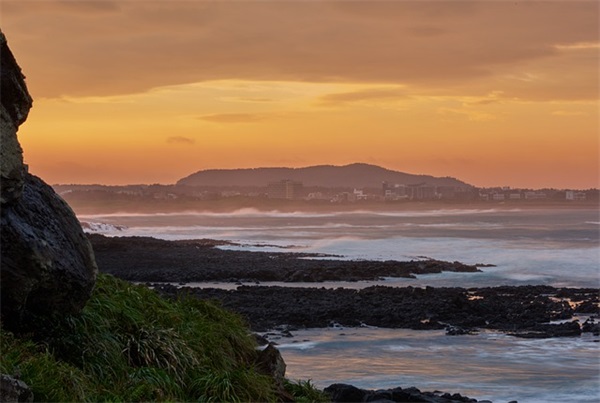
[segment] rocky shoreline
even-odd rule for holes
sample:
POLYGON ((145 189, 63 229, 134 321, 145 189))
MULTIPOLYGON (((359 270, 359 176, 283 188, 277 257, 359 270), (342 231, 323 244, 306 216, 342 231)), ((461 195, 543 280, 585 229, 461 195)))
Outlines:
POLYGON ((481 329, 499 330, 518 337, 535 338, 578 336, 585 332, 591 332, 599 336, 599 325, 593 318, 598 316, 598 289, 561 289, 545 286, 498 287, 473 289, 456 288, 425 288, 372 286, 361 290, 287 287, 241 286, 234 290, 207 288, 178 287, 170 284, 152 284, 159 292, 172 297, 183 294, 202 299, 217 300, 225 307, 241 314, 255 331, 265 331, 284 325, 292 328, 311 328, 324 327, 340 324, 344 326, 371 326, 420 330, 446 329, 448 336, 474 333, 481 329), (591 316, 583 323, 572 319, 576 315, 591 316))
POLYGON ((184 241, 168 241, 144 237, 106 237, 93 233, 89 237, 94 249, 99 270, 127 280, 148 283, 165 295, 172 297, 183 294, 203 299, 218 300, 225 307, 241 314, 255 331, 265 331, 284 325, 293 328, 327 327, 334 323, 350 326, 366 325, 390 328, 406 328, 419 330, 446 329, 449 335, 469 334, 481 329, 499 330, 518 337, 531 338, 578 336, 587 331, 598 336, 600 330, 595 318, 599 317, 600 290, 596 288, 579 289, 544 286, 510 286, 466 289, 458 287, 396 287, 374 286, 359 290, 341 288, 333 289, 319 288, 320 281, 344 281, 375 280, 385 277, 404 277, 445 271, 478 272, 477 266, 436 260, 402 261, 351 261, 324 259, 322 255, 282 252, 250 252, 219 249, 215 247, 232 243, 212 240, 184 241), (285 282, 315 282, 315 287, 240 286, 232 290, 178 286, 172 283, 205 282, 209 281, 238 282, 280 281, 285 282), (583 324, 573 318, 577 315, 588 316, 583 324))
MULTIPOLYGON (((282 337, 290 337, 296 329, 335 326, 372 326, 421 330, 445 329, 448 336, 472 334, 484 329, 498 330, 514 336, 528 338, 577 337, 590 332, 595 342, 600 341, 600 325, 596 320, 600 315, 600 290, 596 288, 581 289, 540 286, 470 288, 396 287, 374 286, 359 290, 343 288, 329 289, 319 286, 319 281, 344 281, 377 280, 383 277, 407 277, 444 271, 479 272, 477 265, 431 260, 404 262, 353 261, 335 260, 335 257, 311 254, 232 251, 215 247, 232 243, 212 240, 184 241, 168 241, 138 237, 109 238, 94 234, 88 236, 94 248, 99 270, 127 280, 146 283, 168 298, 176 298, 183 295, 218 301, 222 306, 238 313, 245 318, 252 330, 266 336, 256 336, 260 344, 268 344, 282 337), (238 286, 232 290, 187 287, 186 282, 233 282, 315 282, 315 287, 238 286), (577 316, 587 318, 581 322, 573 318, 577 316)), ((333 384, 323 390, 333 402, 359 401, 477 402, 475 398, 437 391, 425 393, 414 387, 382 390, 362 390, 351 385, 333 384)))
POLYGON ((254 252, 231 250, 224 250, 214 247, 221 245, 237 245, 229 242, 211 240, 169 241, 146 237, 107 237, 96 234, 87 235, 93 246, 98 266, 102 271, 130 281, 143 282, 172 282, 177 283, 218 281, 227 282, 259 282, 268 281, 301 282, 380 280, 384 277, 396 277, 413 278, 417 275, 437 273, 445 271, 474 273, 480 271, 476 265, 468 265, 458 262, 451 262, 429 259, 409 261, 350 261, 331 259, 337 256, 310 253, 270 252, 254 252))

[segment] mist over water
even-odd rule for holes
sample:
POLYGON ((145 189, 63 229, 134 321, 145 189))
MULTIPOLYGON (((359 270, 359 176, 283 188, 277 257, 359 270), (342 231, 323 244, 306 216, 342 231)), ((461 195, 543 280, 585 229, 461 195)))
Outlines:
MULTIPOLYGON (((532 285, 545 284, 560 287, 600 287, 600 215, 597 209, 486 209, 382 212, 361 211, 332 213, 268 212, 246 209, 231 213, 120 214, 78 217, 83 221, 110 224, 98 227, 97 231, 116 236, 151 236, 169 240, 210 238, 238 242, 242 246, 226 246, 222 248, 279 252, 312 252, 341 255, 343 259, 406 260, 427 257, 470 264, 483 263, 497 265, 482 268, 483 273, 444 273, 420 276, 416 279, 387 279, 379 282, 280 284, 290 286, 361 288, 375 284, 394 286, 441 286, 482 287, 504 285, 532 285), (110 225, 125 225, 124 231, 110 225)), ((565 402, 593 403, 600 401, 600 344, 597 337, 585 333, 583 337, 527 340, 487 331, 467 336, 446 336, 444 332, 367 328, 330 328, 292 331, 296 337, 277 340, 287 366, 287 376, 292 379, 312 379, 317 386, 324 387, 336 382, 350 383, 363 388, 379 388, 416 386, 422 390, 440 390, 498 402, 516 400, 522 403, 565 402)), ((237 286, 228 283, 207 285, 233 288, 237 286)))

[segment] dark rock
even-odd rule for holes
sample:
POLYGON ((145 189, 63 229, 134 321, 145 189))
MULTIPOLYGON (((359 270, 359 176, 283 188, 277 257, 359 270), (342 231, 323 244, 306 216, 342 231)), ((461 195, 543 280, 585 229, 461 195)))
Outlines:
POLYGON ((274 347, 274 343, 269 343, 266 348, 259 352, 255 364, 258 372, 268 376, 272 378, 276 387, 277 400, 284 402, 293 402, 294 398, 285 389, 285 377, 286 365, 278 349, 274 347))
POLYGON ((590 300, 581 302, 575 309, 575 312, 585 314, 589 314, 600 315, 600 299, 598 298, 593 299, 595 300, 590 300))
MULTIPOLYGON (((572 317, 573 311, 569 304, 556 301, 553 296, 565 290, 545 287, 540 290, 529 286, 473 289, 451 288, 428 288, 372 286, 359 290, 341 288, 335 289, 291 287, 242 286, 234 290, 187 288, 178 290, 168 286, 155 285, 155 289, 164 294, 175 296, 179 293, 186 293, 196 298, 220 301, 225 308, 238 312, 248 321, 254 331, 269 331, 284 323, 289 326, 279 327, 281 338, 290 325, 302 328, 321 327, 356 327, 366 325, 390 328, 406 328, 418 330, 447 329, 450 334, 472 334, 478 329, 492 329, 512 334, 533 337, 564 337, 577 336, 582 332, 578 322, 568 322, 561 324, 548 323, 572 317)), ((573 290, 584 298, 594 299, 598 290, 573 290)))
POLYGON ((458 326, 454 326, 448 325, 446 328, 446 335, 452 335, 450 336, 461 335, 468 335, 477 334, 477 330, 472 329, 468 328, 463 328, 458 326))
POLYGON ((2 205, 9 203, 19 197, 22 191, 25 175, 27 170, 23 163, 22 151, 17 138, 17 132, 19 125, 25 121, 32 104, 32 99, 27 90, 21 70, 8 46, 4 35, 0 30, 0 143, 0 200, 2 205))
POLYGON ((324 392, 330 396, 332 402, 362 402, 366 392, 354 386, 345 384, 332 384, 324 389, 324 392))
POLYGON ((12 376, 2 374, 0 377, 0 402, 12 403, 13 402, 33 402, 33 393, 26 383, 12 376))
POLYGON ((477 272, 477 267, 459 263, 434 260, 404 262, 396 261, 349 261, 321 259, 321 254, 256 252, 217 249, 210 245, 200 245, 198 241, 166 241, 143 237, 114 237, 108 238, 98 234, 91 234, 89 238, 94 247, 99 270, 130 281, 151 282, 195 282, 218 281, 253 283, 265 281, 304 282, 377 280, 383 277, 399 277, 410 278, 414 277, 413 273, 424 274, 447 271, 477 272))
POLYGON ((333 384, 323 390, 330 396, 332 402, 417 402, 440 403, 475 403, 477 400, 456 393, 452 394, 440 392, 423 392, 415 387, 409 387, 404 389, 400 387, 384 390, 368 390, 360 389, 354 386, 345 384, 333 384))
POLYGON ((589 318, 583 323, 581 328, 582 332, 591 333, 595 335, 600 335, 600 323, 598 323, 593 319, 595 318, 589 318))
POLYGON ((577 337, 581 335, 582 329, 577 320, 560 324, 537 324, 533 326, 524 328, 518 331, 510 333, 514 336, 525 338, 539 338, 562 337, 577 337))
POLYGON ((0 242, 1 248, 0 271, 1 317, 2 323, 8 330, 21 331, 29 325, 37 325, 37 316, 63 315, 77 312, 82 309, 90 294, 94 284, 97 270, 91 246, 84 234, 79 223, 71 209, 51 188, 38 178, 29 174, 23 164, 20 146, 16 134, 19 125, 25 121, 32 103, 25 84, 23 75, 7 45, 6 38, 0 32, 1 60, 1 105, 0 109, 1 153, 1 212, 0 242))
POLYGON ((37 315, 68 314, 75 313, 81 310, 88 299, 94 284, 97 270, 92 249, 71 209, 51 188, 38 178, 27 174, 22 196, 19 201, 3 208, 1 212, 1 227, 0 232, 2 249, 1 272, 1 284, 2 322, 8 329, 17 330, 23 324, 37 315))
MULTIPOLYGON (((219 300, 225 308, 235 311, 247 319, 254 331, 268 331, 284 323, 301 328, 326 327, 333 323, 343 326, 371 326, 428 330, 449 328, 449 334, 470 334, 477 329, 492 329, 511 333, 542 337, 576 336, 580 330, 577 325, 548 325, 549 322, 571 319, 575 312, 570 302, 576 301, 581 309, 589 310, 597 305, 599 290, 594 288, 581 289, 555 288, 548 286, 507 286, 466 289, 457 287, 432 288, 372 286, 361 290, 262 286, 240 286, 233 290, 183 287, 179 289, 170 285, 154 283, 154 287, 164 295, 176 296, 180 292, 202 299, 219 300)), ((138 237, 109 238, 98 235, 90 235, 101 270, 131 281, 204 281, 240 279, 258 279, 288 281, 297 278, 309 281, 334 280, 350 281, 378 277, 383 273, 407 276, 414 272, 438 272, 444 270, 470 270, 468 266, 455 262, 444 262, 431 260, 403 262, 346 261, 306 259, 315 255, 288 253, 247 252, 216 249, 209 244, 199 244, 195 241, 168 241, 138 237)), ((283 329, 277 337, 284 337, 283 329)))
POLYGON ((411 395, 411 393, 402 389, 401 387, 395 387, 397 388, 390 389, 391 397, 392 400, 396 402, 409 401, 406 399, 410 399, 411 395))
POLYGON ((283 386, 285 377, 286 365, 278 349, 271 343, 269 343, 266 348, 259 353, 256 363, 257 368, 260 372, 273 378, 277 385, 283 386))
POLYGON ((392 395, 391 391, 387 390, 378 390, 370 393, 367 393, 363 400, 366 402, 381 402, 379 403, 388 402, 393 402, 392 395))
POLYGON ((259 346, 264 346, 268 344, 269 344, 269 340, 265 337, 261 335, 255 333, 253 334, 256 341, 259 346))

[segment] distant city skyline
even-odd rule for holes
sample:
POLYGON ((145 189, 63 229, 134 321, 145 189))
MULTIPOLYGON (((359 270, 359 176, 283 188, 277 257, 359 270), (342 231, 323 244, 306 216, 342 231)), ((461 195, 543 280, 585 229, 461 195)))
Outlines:
POLYGON ((599 187, 599 3, 595 1, 463 1, 241 2, 100 0, 96 1, 6 0, 1 3, 2 29, 27 81, 35 105, 18 133, 30 171, 51 183, 109 184, 172 183, 201 169, 276 167, 302 167, 327 164, 369 163, 406 173, 453 177, 478 187, 509 186, 523 188, 589 189, 599 187))

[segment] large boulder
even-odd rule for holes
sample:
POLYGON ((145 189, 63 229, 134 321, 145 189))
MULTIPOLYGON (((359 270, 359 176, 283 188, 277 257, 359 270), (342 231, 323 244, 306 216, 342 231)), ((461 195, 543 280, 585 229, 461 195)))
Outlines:
POLYGON ((72 210, 52 189, 40 179, 29 174, 23 162, 22 153, 17 137, 18 126, 26 120, 32 102, 24 81, 24 77, 9 48, 4 36, 0 31, 1 61, 1 102, 0 109, 1 153, 0 264, 1 319, 3 327, 16 331, 32 327, 40 316, 64 315, 80 311, 87 301, 94 286, 97 270, 92 248, 72 210))

